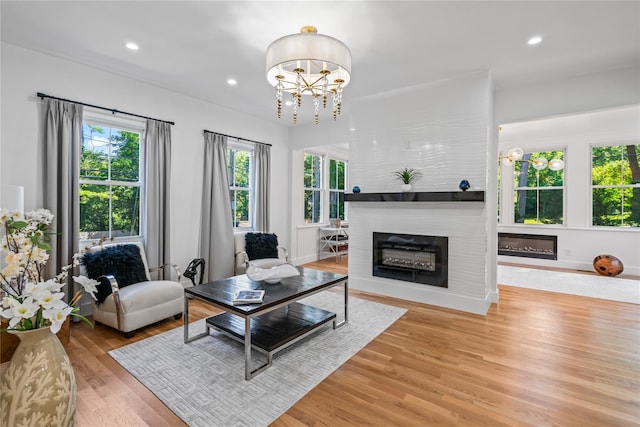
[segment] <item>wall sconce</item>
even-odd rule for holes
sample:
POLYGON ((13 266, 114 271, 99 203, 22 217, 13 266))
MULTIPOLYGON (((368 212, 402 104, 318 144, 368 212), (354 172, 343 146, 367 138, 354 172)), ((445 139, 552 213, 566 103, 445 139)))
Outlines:
POLYGON ((515 147, 508 150, 507 154, 499 157, 505 165, 513 165, 517 161, 526 162, 530 163, 538 172, 547 168, 554 171, 561 171, 564 167, 564 161, 560 159, 556 159, 548 160, 545 158, 540 157, 535 159, 523 159, 524 152, 520 147, 515 147))

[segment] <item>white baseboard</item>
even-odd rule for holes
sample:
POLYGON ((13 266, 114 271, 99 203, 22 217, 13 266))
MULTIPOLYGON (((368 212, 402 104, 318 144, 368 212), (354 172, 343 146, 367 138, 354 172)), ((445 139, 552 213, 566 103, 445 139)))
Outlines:
MULTIPOLYGON (((548 260, 532 258, 518 257, 499 255, 497 258, 498 262, 522 265, 523 267, 532 266, 540 266, 556 268, 565 268, 573 270, 593 272, 594 271, 592 263, 581 261, 559 260, 548 260)), ((640 266, 628 265, 624 265, 624 274, 635 276, 640 276, 640 266)))
POLYGON ((492 303, 497 302, 498 294, 490 293, 486 295, 484 299, 471 297, 466 295, 456 294, 430 286, 425 285, 413 286, 414 284, 405 285, 397 281, 389 281, 394 283, 392 286, 385 282, 371 279, 371 278, 354 277, 349 276, 349 285, 350 288, 411 301, 453 309, 468 312, 475 314, 486 315, 492 303))
POLYGON ((299 257, 294 259, 290 259, 289 262, 294 265, 300 265, 312 262, 318 261, 318 257, 315 255, 306 255, 308 256, 299 257))
POLYGON ((498 265, 497 280, 499 284, 575 295, 631 303, 640 304, 640 280, 629 279, 620 277, 609 277, 596 274, 573 273, 562 271, 552 271, 543 269, 498 265))

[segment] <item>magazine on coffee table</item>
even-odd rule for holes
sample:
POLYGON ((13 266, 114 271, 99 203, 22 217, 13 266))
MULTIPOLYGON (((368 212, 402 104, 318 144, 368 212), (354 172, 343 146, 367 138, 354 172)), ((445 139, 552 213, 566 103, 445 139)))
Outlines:
POLYGON ((241 290, 234 293, 233 300, 233 304, 247 304, 262 303, 265 292, 264 290, 241 290))

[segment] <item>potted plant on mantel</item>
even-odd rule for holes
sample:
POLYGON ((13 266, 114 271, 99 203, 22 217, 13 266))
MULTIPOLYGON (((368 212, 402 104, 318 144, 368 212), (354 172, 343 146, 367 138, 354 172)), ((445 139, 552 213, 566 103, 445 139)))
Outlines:
POLYGON ((404 169, 399 171, 394 172, 395 177, 403 182, 401 189, 404 193, 412 190, 412 182, 423 176, 422 175, 421 172, 414 169, 405 167, 404 169))

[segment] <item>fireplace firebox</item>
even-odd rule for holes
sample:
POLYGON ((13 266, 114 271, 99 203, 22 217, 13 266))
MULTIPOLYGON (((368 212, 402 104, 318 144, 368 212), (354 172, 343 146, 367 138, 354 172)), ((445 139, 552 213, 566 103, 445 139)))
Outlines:
POLYGON ((539 235, 527 234, 505 233, 498 233, 498 255, 503 255, 521 257, 557 260, 557 236, 553 235, 539 235))
POLYGON ((373 276, 381 277, 448 288, 448 237, 373 232, 373 249, 372 254, 373 276))

